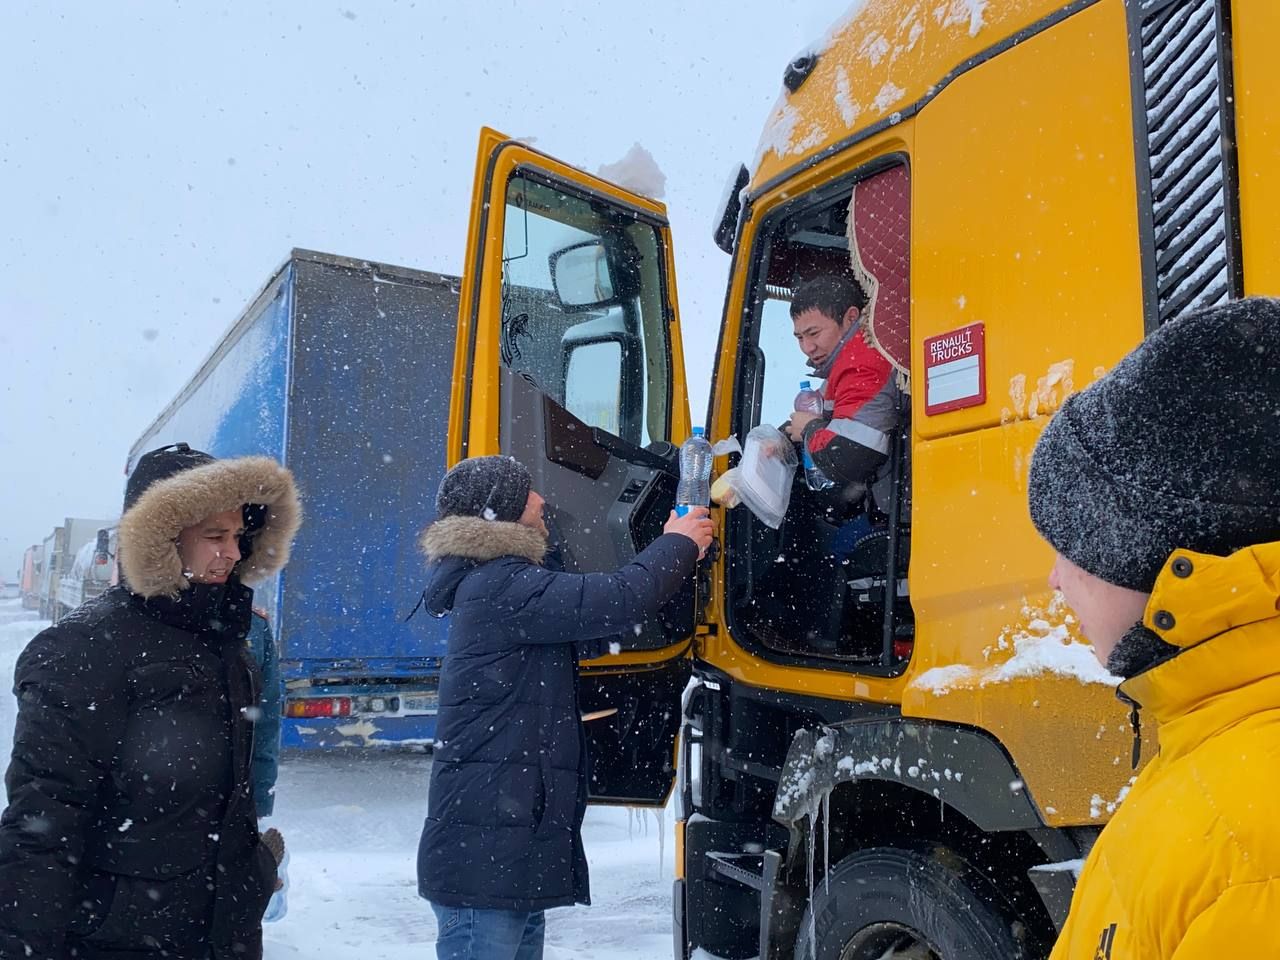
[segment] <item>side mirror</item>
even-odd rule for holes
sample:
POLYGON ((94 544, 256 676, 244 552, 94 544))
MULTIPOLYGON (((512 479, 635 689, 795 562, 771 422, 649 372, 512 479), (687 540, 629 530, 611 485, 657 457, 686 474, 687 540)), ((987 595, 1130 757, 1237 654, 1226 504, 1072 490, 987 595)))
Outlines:
POLYGON ((594 239, 581 242, 553 252, 549 259, 550 271, 556 296, 561 306, 576 309, 606 306, 617 302, 618 298, 605 245, 599 240, 594 239))
POLYGON ((742 210, 741 193, 750 181, 750 175, 745 165, 740 164, 726 184, 725 192, 720 205, 715 227, 713 231, 713 239, 717 247, 729 254, 733 253, 736 240, 738 224, 742 210))

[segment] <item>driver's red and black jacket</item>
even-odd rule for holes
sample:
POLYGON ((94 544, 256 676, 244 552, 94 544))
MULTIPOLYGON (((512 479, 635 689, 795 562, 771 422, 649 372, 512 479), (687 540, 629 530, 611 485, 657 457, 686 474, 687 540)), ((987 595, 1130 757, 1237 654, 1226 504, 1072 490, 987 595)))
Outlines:
POLYGON ((815 464, 824 475, 841 485, 864 480, 888 455, 890 444, 889 433, 897 421, 897 389, 892 365, 857 332, 844 344, 821 390, 825 408, 825 417, 809 422, 804 431, 804 443, 815 464))

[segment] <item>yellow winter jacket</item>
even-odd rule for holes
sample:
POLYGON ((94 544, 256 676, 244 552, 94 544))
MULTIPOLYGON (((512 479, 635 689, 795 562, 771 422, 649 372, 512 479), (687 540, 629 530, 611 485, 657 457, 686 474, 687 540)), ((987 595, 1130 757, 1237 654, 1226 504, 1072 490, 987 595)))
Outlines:
POLYGON ((1159 754, 1143 771, 1091 851, 1079 879, 1070 914, 1050 960, 1192 960, 1228 958, 1280 958, 1280 611, 1280 542, 1251 547, 1224 558, 1178 550, 1160 573, 1143 621, 1163 639, 1183 649, 1173 657, 1123 683, 1119 690, 1159 723, 1159 754))

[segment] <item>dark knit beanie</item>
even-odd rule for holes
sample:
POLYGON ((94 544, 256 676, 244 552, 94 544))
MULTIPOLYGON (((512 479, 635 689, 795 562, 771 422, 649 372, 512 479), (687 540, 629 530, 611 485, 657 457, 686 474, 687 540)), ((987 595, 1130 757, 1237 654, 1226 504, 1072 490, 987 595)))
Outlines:
POLYGON ((1280 539, 1280 300, 1255 298, 1205 309, 1168 323, 1154 332, 1105 376, 1067 401, 1048 425, 1036 446, 1029 473, 1029 513, 1039 533, 1061 554, 1082 569, 1112 584, 1148 592, 1174 549, 1224 555, 1250 545, 1280 539))
POLYGON ((470 516, 499 521, 512 522, 518 521, 525 509, 531 487, 531 477, 528 468, 510 456, 482 456, 459 461, 442 479, 436 497, 436 507, 438 518, 453 516, 470 516))
POLYGON ((190 448, 186 443, 177 443, 150 451, 142 455, 127 480, 122 514, 130 509, 148 488, 157 482, 194 468, 216 462, 214 457, 204 452, 190 448))

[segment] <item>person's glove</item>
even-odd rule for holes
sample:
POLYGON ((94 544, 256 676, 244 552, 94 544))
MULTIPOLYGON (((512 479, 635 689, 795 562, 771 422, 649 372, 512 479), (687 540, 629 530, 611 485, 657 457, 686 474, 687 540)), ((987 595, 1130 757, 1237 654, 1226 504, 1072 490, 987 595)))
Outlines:
POLYGON ((283 886, 284 881, 279 875, 281 866, 284 861, 286 853, 284 838, 277 828, 271 827, 260 835, 261 842, 271 853, 277 865, 277 878, 274 890, 280 890, 283 886))
POLYGON ((260 835, 260 840, 268 849, 272 854, 278 866, 283 861, 285 850, 285 843, 282 835, 277 828, 271 827, 260 835))
POLYGON ((263 921, 268 923, 278 921, 284 917, 287 911, 286 895, 288 887, 288 854, 282 834, 276 827, 270 827, 259 836, 262 843, 271 853, 277 864, 277 876, 273 892, 263 917, 263 921))

